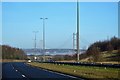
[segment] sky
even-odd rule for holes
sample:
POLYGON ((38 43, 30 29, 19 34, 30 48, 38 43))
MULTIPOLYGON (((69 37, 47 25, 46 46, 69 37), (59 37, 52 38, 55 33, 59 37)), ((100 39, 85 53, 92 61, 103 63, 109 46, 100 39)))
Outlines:
MULTIPOLYGON (((43 25, 43 21, 40 19, 41 17, 48 18, 45 22, 45 36, 46 48, 72 48, 72 34, 77 31, 76 30, 77 17, 76 14, 76 3, 74 2, 3 2, 2 5, 2 44, 8 45, 20 48, 33 48, 34 46, 34 32, 32 31, 38 31, 37 35, 36 33, 37 39, 37 48, 42 48, 42 41, 43 25)), ((80 5, 80 48, 85 48, 89 46, 91 44, 96 41, 103 40, 105 40, 114 36, 118 36, 118 6, 117 2, 81 2, 80 5)))

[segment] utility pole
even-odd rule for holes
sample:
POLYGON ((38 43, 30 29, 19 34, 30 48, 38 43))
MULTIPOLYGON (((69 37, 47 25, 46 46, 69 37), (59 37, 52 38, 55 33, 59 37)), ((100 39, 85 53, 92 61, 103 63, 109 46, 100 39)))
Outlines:
POLYGON ((43 20, 43 61, 45 61, 45 20, 49 18, 39 18, 43 20))
MULTIPOLYGON (((38 33, 38 31, 33 31, 33 33, 35 33, 34 45, 34 48, 35 54, 36 56, 36 33, 38 33)), ((34 56, 35 61, 36 59, 38 57, 34 56)))
POLYGON ((79 60, 79 51, 80 53, 79 48, 79 0, 77 0, 77 63, 79 60))

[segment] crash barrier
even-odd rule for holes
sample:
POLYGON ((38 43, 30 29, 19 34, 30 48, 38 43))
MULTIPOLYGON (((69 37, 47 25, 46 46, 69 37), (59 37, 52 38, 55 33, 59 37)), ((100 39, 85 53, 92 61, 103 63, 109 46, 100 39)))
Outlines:
POLYGON ((116 68, 120 68, 120 64, 108 64, 98 63, 94 63, 80 62, 39 62, 42 63, 49 63, 62 65, 60 64, 69 65, 83 66, 92 66, 101 67, 105 67, 116 68))

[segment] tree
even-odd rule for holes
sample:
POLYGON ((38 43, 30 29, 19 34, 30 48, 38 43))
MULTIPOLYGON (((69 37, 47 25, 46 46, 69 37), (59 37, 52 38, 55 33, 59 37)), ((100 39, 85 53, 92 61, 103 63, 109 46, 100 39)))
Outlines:
POLYGON ((92 60, 95 62, 99 61, 100 59, 100 49, 101 48, 94 46, 92 48, 87 51, 88 56, 92 56, 92 60))
POLYGON ((6 45, 2 45, 2 58, 5 59, 19 59, 24 60, 22 59, 27 59, 27 57, 25 53, 24 54, 24 50, 23 52, 22 50, 18 48, 14 48, 6 45))
POLYGON ((112 52, 114 50, 113 45, 109 42, 107 45, 107 51, 112 52))
POLYGON ((72 56, 68 55, 64 55, 64 59, 67 60, 72 60, 72 56))

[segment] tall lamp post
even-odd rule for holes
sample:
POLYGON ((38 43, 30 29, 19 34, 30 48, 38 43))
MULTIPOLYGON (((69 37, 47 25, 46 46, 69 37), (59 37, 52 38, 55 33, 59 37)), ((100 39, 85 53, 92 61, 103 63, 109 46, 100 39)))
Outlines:
MULTIPOLYGON (((33 33, 35 33, 34 45, 34 48, 35 54, 36 56, 36 33, 38 33, 38 31, 33 31, 33 33)), ((38 57, 34 56, 35 61, 36 59, 38 57)))
POLYGON ((45 61, 45 20, 49 18, 41 18, 39 19, 43 20, 43 61, 45 61))
POLYGON ((79 61, 79 51, 80 53, 79 48, 79 0, 77 0, 77 61, 79 61))

